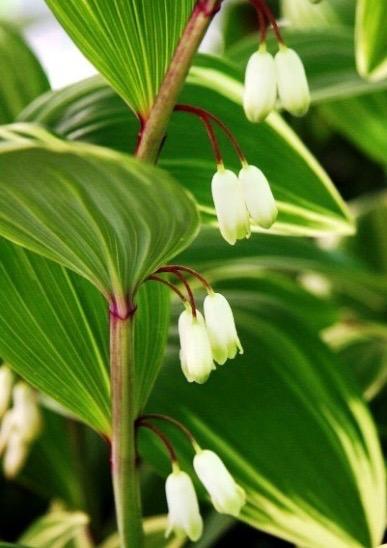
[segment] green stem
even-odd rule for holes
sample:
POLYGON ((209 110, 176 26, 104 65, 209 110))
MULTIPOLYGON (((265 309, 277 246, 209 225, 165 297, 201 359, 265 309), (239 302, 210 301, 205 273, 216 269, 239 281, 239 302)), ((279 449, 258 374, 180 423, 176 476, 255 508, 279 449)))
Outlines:
POLYGON ((178 45, 155 102, 148 118, 145 120, 136 154, 140 158, 152 163, 156 162, 165 134, 167 126, 186 78, 194 56, 212 18, 214 11, 219 4, 219 0, 199 0, 186 27, 178 45))
POLYGON ((113 429, 112 440, 112 468, 113 482, 118 528, 122 548, 141 548, 143 544, 143 536, 138 472, 136 466, 135 424, 136 416, 134 387, 135 375, 133 352, 133 318, 131 314, 125 320, 110 314, 110 354, 111 364, 113 429))

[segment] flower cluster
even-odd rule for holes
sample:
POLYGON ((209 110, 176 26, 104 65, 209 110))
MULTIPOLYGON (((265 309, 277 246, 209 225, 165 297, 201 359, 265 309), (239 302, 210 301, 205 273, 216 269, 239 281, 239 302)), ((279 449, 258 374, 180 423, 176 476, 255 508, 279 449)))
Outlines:
POLYGON ((211 372, 216 368, 215 363, 222 365, 229 359, 234 359, 238 351, 242 355, 243 349, 238 336, 232 310, 226 298, 219 293, 214 292, 212 288, 205 278, 197 272, 189 267, 178 265, 168 265, 158 269, 156 273, 151 275, 148 279, 163 283, 175 292, 184 303, 185 307, 178 320, 178 328, 180 343, 180 360, 183 373, 188 381, 202 384, 206 382, 211 372), (188 273, 197 278, 205 288, 207 292, 203 305, 204 315, 198 310, 192 290, 188 282, 182 272, 188 273), (158 275, 164 273, 174 274, 187 290, 187 296, 170 282, 158 275))
POLYGON ((165 487, 168 510, 168 525, 166 533, 166 538, 173 532, 179 536, 184 535, 188 536, 191 541, 195 542, 201 537, 203 530, 203 521, 201 516, 197 497, 193 482, 189 474, 180 468, 174 448, 167 436, 152 423, 153 420, 166 421, 179 429, 189 440, 195 452, 193 467, 197 477, 204 487, 216 511, 220 513, 238 517, 246 501, 246 495, 244 489, 238 485, 221 459, 215 452, 200 447, 190 431, 179 421, 169 416, 157 414, 147 414, 137 419, 137 427, 144 427, 155 433, 167 449, 172 465, 172 471, 167 478, 165 487))
POLYGON ((244 107, 245 113, 248 120, 255 123, 263 121, 275 107, 277 100, 277 91, 280 102, 280 106, 295 116, 302 116, 309 110, 310 98, 309 88, 303 64, 297 53, 293 50, 282 44, 274 58, 267 50, 265 45, 261 45, 258 51, 251 56, 247 65, 245 78, 244 107))
POLYGON ((224 364, 227 359, 233 359, 237 353, 244 353, 236 331, 235 322, 231 308, 225 297, 218 293, 210 292, 204 300, 204 317, 197 308, 194 315, 188 304, 179 317, 178 326, 180 341, 180 359, 183 372, 189 382, 196 382, 200 384, 205 383, 215 366, 214 361, 220 365, 224 364))
POLYGON ((250 122, 257 123, 263 121, 275 108, 278 96, 280 106, 295 116, 303 116, 307 111, 310 104, 310 92, 303 64, 299 56, 294 50, 287 47, 284 42, 274 17, 264 1, 260 0, 250 0, 255 7, 259 16, 261 36, 259 49, 250 57, 246 69, 243 103, 246 116, 250 122), (274 57, 267 51, 266 44, 267 23, 271 23, 280 48, 274 57))
POLYGON ((238 177, 232 170, 227 170, 220 166, 212 179, 212 193, 220 230, 224 239, 232 245, 239 239, 248 238, 250 234, 250 218, 261 227, 266 229, 270 228, 277 218, 278 210, 269 184, 263 172, 255 166, 244 163, 238 177))
MULTIPOLYGON (((212 451, 198 448, 193 463, 196 474, 206 490, 216 511, 220 513, 238 517, 246 501, 246 495, 244 489, 238 485, 218 455, 212 451)), ((189 475, 180 469, 178 464, 174 463, 172 472, 166 480, 166 495, 168 507, 168 528, 166 532, 167 537, 173 530, 177 535, 186 534, 191 541, 195 542, 201 537, 203 529, 203 523, 196 494, 193 483, 189 475)))
POLYGON ((199 117, 205 125, 214 154, 217 170, 212 179, 211 190, 220 230, 223 238, 233 246, 237 240, 249 237, 251 232, 250 227, 250 219, 261 228, 269 229, 276 220, 278 212, 275 200, 268 181, 263 172, 257 167, 249 164, 236 138, 227 126, 216 116, 200 108, 189 105, 177 105, 175 110, 191 113, 199 117), (223 157, 220 148, 212 123, 220 127, 230 142, 235 151, 242 166, 238 176, 232 171, 224 167, 223 157))
POLYGON ((41 416, 37 402, 35 391, 22 381, 17 382, 14 386, 14 378, 12 373, 8 367, 4 365, 0 367, 0 418, 2 418, 0 430, 0 456, 4 453, 3 458, 3 465, 4 475, 8 478, 12 478, 16 476, 23 467, 28 455, 31 444, 37 437, 41 429, 41 416), (8 407, 11 400, 12 397, 12 407, 8 407))

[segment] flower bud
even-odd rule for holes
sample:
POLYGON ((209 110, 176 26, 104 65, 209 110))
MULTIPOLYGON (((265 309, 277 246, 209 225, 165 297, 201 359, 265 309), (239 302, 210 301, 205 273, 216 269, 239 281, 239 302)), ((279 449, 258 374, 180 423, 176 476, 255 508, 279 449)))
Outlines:
POLYGON ((238 517, 246 499, 245 491, 237 484, 217 454, 209 450, 201 450, 194 456, 194 468, 200 480, 206 489, 216 510, 221 513, 238 517))
POLYGON ((0 418, 2 417, 8 408, 12 391, 13 379, 14 379, 12 371, 5 365, 0 366, 0 418))
POLYGON ((297 53, 293 50, 282 45, 275 57, 275 61, 277 72, 277 79, 279 96, 283 108, 295 116, 302 116, 308 111, 310 103, 310 95, 309 88, 303 64, 297 53))
POLYGON ((218 170, 212 180, 212 194, 221 233, 225 240, 233 246, 238 239, 246 238, 250 236, 250 228, 248 214, 238 178, 231 170, 218 170))
POLYGON ((199 509, 196 493, 190 476, 177 468, 168 477, 166 481, 166 493, 168 508, 168 528, 166 532, 166 538, 174 531, 178 536, 185 535, 192 541, 195 542, 201 537, 203 529, 203 524, 199 509))
POLYGON ((223 365, 227 359, 233 359, 236 355, 238 348, 240 353, 244 353, 236 330, 233 314, 230 306, 225 297, 218 293, 212 293, 207 296, 204 301, 204 313, 207 330, 211 346, 212 354, 215 360, 218 364, 223 365))
POLYGON ((247 118, 250 122, 257 123, 263 121, 274 108, 277 96, 277 86, 276 69, 274 59, 272 55, 263 49, 252 54, 247 65, 245 77, 245 83, 243 104, 245 113, 247 118))
POLYGON ((8 440, 3 459, 3 471, 6 478, 11 479, 15 477, 20 472, 24 465, 29 452, 29 445, 15 430, 8 440))
POLYGON ((260 169, 251 165, 247 165, 240 170, 239 174, 239 178, 242 188, 246 205, 251 218, 260 226, 266 229, 270 228, 277 218, 278 210, 269 184, 265 176, 260 169))
POLYGON ((183 372, 189 382, 196 382, 200 384, 206 382, 212 370, 215 369, 208 335, 203 317, 197 309, 195 318, 190 310, 186 308, 179 317, 178 326, 181 347, 180 354, 181 365, 183 372))

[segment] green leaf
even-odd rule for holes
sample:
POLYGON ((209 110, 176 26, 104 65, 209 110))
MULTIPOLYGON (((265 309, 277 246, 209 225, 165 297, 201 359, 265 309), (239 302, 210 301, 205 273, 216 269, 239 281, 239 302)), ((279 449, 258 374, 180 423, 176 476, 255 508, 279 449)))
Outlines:
POLYGON ((20 543, 28 546, 32 548, 51 548, 54 546, 57 548, 65 548, 72 542, 83 541, 83 546, 91 548, 91 543, 87 539, 87 526, 89 522, 88 516, 81 512, 68 512, 61 510, 54 510, 33 523, 20 539, 20 543))
POLYGON ((354 9, 353 0, 331 0, 328 2, 322 2, 314 3, 309 0, 281 0, 281 14, 290 25, 293 28, 307 29, 305 28, 319 28, 323 27, 328 28, 333 25, 352 25, 354 21, 354 9))
POLYGON ((134 316, 134 343, 135 363, 139 365, 136 369, 136 392, 138 409, 142 409, 149 397, 161 366, 167 341, 170 321, 170 293, 169 289, 156 282, 150 282, 141 286, 136 302, 137 306, 137 310, 134 316))
POLYGON ((82 51, 127 103, 137 112, 143 116, 147 114, 155 99, 176 47, 194 7, 195 0, 180 0, 177 7, 175 0, 159 0, 153 3, 146 0, 122 0, 115 2, 108 0, 85 0, 81 2, 77 0, 45 0, 67 32, 82 51))
POLYGON ((378 0, 357 0, 356 27, 356 54, 357 66, 360 74, 364 77, 376 82, 387 77, 387 6, 386 2, 378 0))
POLYGON ((0 354, 16 371, 32 385, 51 396, 95 429, 107 435, 110 431, 110 410, 107 333, 107 307, 102 297, 87 281, 52 262, 12 244, 0 238, 0 265, 2 282, 0 288, 0 354))
POLYGON ((1 76, 0 97, 0 124, 11 123, 21 111, 34 99, 49 89, 49 83, 38 61, 23 39, 15 29, 8 24, 0 22, 0 72, 1 76))
MULTIPOLYGON (((193 387, 185 382, 179 367, 176 353, 171 354, 150 401, 149 411, 169 414, 180 419, 192 429, 200 445, 214 450, 220 454, 239 483, 246 489, 248 502, 242 512, 241 520, 298 545, 320 548, 374 547, 380 543, 384 527, 385 514, 384 467, 374 426, 367 410, 355 387, 344 374, 335 356, 298 317, 292 314, 257 307, 252 292, 247 291, 242 303, 239 292, 235 299, 231 280, 228 294, 236 314, 238 329, 246 353, 216 371, 204 386, 193 387)), ((192 448, 175 432, 172 437, 185 466, 192 471, 192 448)), ((145 456, 163 469, 159 450, 147 435, 148 443, 143 436, 142 450, 145 456)))
MULTIPOLYGON (((296 50, 301 57, 304 64, 310 86, 312 102, 319 103, 330 100, 355 96, 380 89, 386 89, 387 85, 386 79, 376 83, 366 81, 359 76, 356 67, 353 43, 353 29, 349 27, 331 25, 329 28, 320 28, 309 30, 284 30, 283 35, 288 46, 296 50)), ((232 46, 226 53, 232 64, 233 69, 239 69, 241 83, 248 58, 257 48, 257 35, 251 35, 232 46)), ((271 52, 276 52, 277 46, 272 39, 269 43, 271 52)))
POLYGON ((353 208, 356 213, 357 225, 357 232, 355 237, 344 239, 341 246, 356 259, 361 259, 364 263, 368 265, 369 269, 382 275, 387 279, 387 248, 386 244, 387 222, 387 191, 372 194, 374 195, 364 196, 353 204, 353 208))
POLYGON ((347 367, 356 377, 366 399, 370 400, 380 393, 387 383, 387 329, 384 325, 384 336, 382 336, 382 328, 379 337, 375 326, 363 326, 359 325, 357 336, 353 336, 352 339, 342 346, 339 351, 340 357, 347 367))
MULTIPOLYGON (((184 102, 201 106, 219 116, 237 136, 249 161, 261 167, 268 176, 279 204, 280 213, 278 221, 273 228, 274 232, 296 235, 314 235, 329 232, 351 233, 353 228, 348 211, 327 175, 293 132, 279 116, 272 115, 270 122, 254 126, 247 121, 241 108, 239 95, 232 96, 232 90, 215 71, 209 82, 206 76, 213 74, 212 64, 218 62, 211 58, 201 57, 202 61, 208 64, 207 68, 197 65, 191 76, 192 84, 187 85, 180 99, 184 102), (219 92, 209 89, 217 84, 219 92)), ((135 118, 129 115, 124 104, 96 78, 45 96, 38 100, 21 115, 20 120, 43 124, 67 138, 74 140, 84 140, 116 147, 121 150, 126 148, 128 141, 134 149, 138 126, 135 118)), ((168 131, 168 138, 161 154, 160 165, 169 171, 194 194, 202 210, 211 222, 215 222, 215 217, 210 188, 211 179, 215 170, 215 166, 211 150, 199 121, 190 119, 185 113, 175 113, 168 131)), ((230 167, 238 170, 238 161, 228 143, 223 140, 225 160, 230 167)))
POLYGON ((18 244, 24 246, 73 270, 91 281, 119 312, 125 309, 143 280, 156 269, 188 245, 195 235, 198 223, 198 215, 193 201, 165 172, 129 157, 98 147, 68 144, 53 139, 50 143, 22 143, 4 144, 0 150, 0 234, 18 244))
POLYGON ((384 165, 387 163, 386 153, 387 147, 387 133, 385 129, 385 113, 387 101, 387 91, 379 91, 379 92, 342 100, 327 103, 320 106, 320 110, 330 125, 371 158, 384 165))

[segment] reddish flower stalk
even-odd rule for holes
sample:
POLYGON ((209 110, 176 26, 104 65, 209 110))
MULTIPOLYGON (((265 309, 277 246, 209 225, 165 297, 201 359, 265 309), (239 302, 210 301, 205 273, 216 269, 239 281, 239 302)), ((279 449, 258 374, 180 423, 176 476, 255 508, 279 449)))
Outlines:
POLYGON ((195 438, 190 430, 186 426, 176 419, 172 417, 166 415, 155 413, 151 413, 143 415, 139 420, 145 419, 146 420, 152 419, 159 420, 167 422, 171 424, 180 430, 188 439, 191 443, 196 444, 195 438))
MULTIPOLYGON (((205 124, 206 128, 211 127, 212 134, 214 134, 212 127, 209 121, 210 120, 216 123, 222 130, 224 132, 231 143, 236 153, 242 164, 246 162, 246 158, 237 140, 233 134, 227 126, 217 117, 211 113, 199 107, 195 107, 190 105, 184 104, 177 104, 174 110, 176 111, 185 112, 198 116, 203 123, 205 124)), ((216 153, 215 156, 216 160, 219 165, 216 153)), ((219 146, 216 140, 218 150, 219 146)))
POLYGON ((177 456, 173 446, 169 440, 159 428, 148 422, 141 419, 135 422, 137 427, 143 427, 148 429, 151 431, 160 439, 167 450, 172 463, 177 462, 177 456))
POLYGON ((279 27, 275 18, 269 7, 266 4, 265 0, 250 0, 250 2, 256 9, 259 17, 260 13, 264 15, 271 24, 275 35, 279 43, 284 44, 284 41, 281 34, 279 27))
POLYGON ((206 289, 208 292, 212 293, 212 290, 213 291, 211 286, 208 282, 203 276, 193 269, 189 267, 180 265, 168 265, 158 269, 157 273, 166 272, 170 272, 175 273, 178 271, 183 271, 188 273, 197 278, 202 284, 206 289))
POLYGON ((151 280, 160 282, 168 287, 177 294, 184 303, 188 303, 190 304, 193 317, 196 317, 196 305, 192 291, 188 283, 184 277, 179 273, 173 272, 179 279, 184 285, 187 291, 188 295, 188 300, 184 295, 175 285, 160 277, 155 274, 148 276, 147 280, 151 280))

